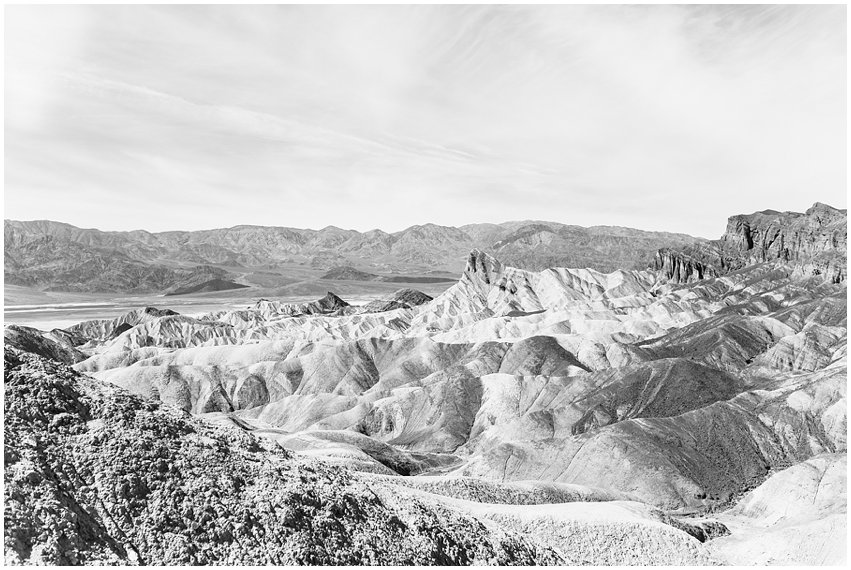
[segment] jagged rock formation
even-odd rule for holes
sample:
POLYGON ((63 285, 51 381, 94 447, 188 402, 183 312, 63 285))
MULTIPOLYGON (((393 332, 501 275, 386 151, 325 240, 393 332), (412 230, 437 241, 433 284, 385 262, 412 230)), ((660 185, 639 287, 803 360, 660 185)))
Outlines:
POLYGON ((654 263, 654 269, 659 271, 670 281, 678 283, 690 283, 706 278, 717 277, 718 274, 714 268, 698 260, 693 258, 682 252, 674 251, 668 248, 664 248, 657 251, 654 263))
POLYGON ((831 283, 845 281, 847 261, 847 212, 818 202, 804 213, 767 210, 747 215, 737 215, 729 218, 725 233, 720 239, 713 242, 693 245, 673 251, 666 249, 657 252, 655 266, 674 282, 685 283, 701 278, 705 274, 711 277, 737 270, 758 263, 770 262, 792 266, 795 275, 800 277, 817 276, 831 283))
POLYGON ((836 209, 821 203, 816 203, 803 214, 786 212, 782 213, 768 210, 747 216, 743 215, 730 217, 725 235, 721 238, 723 251, 735 254, 724 257, 727 266, 734 269, 756 262, 777 260, 785 262, 789 261, 812 266, 821 264, 823 254, 830 254, 823 261, 836 271, 824 275, 835 283, 837 278, 844 276, 844 264, 838 265, 833 254, 844 254, 847 247, 847 211, 836 209))

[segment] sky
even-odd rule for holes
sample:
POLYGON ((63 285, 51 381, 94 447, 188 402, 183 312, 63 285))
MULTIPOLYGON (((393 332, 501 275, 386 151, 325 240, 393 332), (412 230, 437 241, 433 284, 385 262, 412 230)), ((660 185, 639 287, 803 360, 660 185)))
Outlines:
POLYGON ((423 222, 447 225, 532 219, 580 225, 616 225, 718 238, 730 215, 766 209, 803 211, 816 201, 846 208, 846 8, 842 6, 107 6, 5 6, 5 219, 48 219, 107 230, 194 230, 243 224, 395 231, 423 222))

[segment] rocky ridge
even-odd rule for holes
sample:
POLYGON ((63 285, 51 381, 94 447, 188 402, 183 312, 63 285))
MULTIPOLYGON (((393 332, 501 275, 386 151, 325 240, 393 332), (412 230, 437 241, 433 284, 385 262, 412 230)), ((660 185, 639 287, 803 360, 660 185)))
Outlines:
POLYGON ((796 275, 801 277, 819 276, 830 282, 837 283, 845 280, 847 276, 847 212, 818 202, 804 213, 767 210, 747 215, 730 216, 724 235, 717 241, 691 245, 678 250, 664 249, 657 253, 655 267, 677 282, 683 283, 702 278, 702 274, 719 275, 758 263, 770 262, 791 265, 796 275))

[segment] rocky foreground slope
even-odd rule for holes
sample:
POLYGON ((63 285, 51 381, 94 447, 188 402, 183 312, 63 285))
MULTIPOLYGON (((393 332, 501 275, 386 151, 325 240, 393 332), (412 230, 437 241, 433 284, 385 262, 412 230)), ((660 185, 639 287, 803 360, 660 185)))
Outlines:
POLYGON ((4 542, 6 564, 129 564, 152 565, 225 564, 233 565, 354 564, 431 565, 611 563, 631 557, 660 564, 700 564, 712 561, 695 535, 704 532, 700 527, 672 521, 662 513, 594 491, 549 489, 563 501, 585 497, 602 502, 579 517, 542 516, 523 506, 537 495, 491 486, 490 497, 513 496, 515 507, 492 513, 477 500, 460 501, 440 487, 427 493, 294 455, 270 440, 230 428, 216 427, 179 410, 133 396, 121 389, 86 378, 54 362, 7 347, 4 364, 5 403, 4 542), (524 524, 556 529, 551 534, 523 533, 524 524))

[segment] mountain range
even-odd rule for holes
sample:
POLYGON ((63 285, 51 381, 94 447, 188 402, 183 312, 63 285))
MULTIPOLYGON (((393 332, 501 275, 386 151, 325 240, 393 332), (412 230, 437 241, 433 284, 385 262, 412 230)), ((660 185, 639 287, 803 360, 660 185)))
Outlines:
POLYGON ((508 264, 522 269, 539 270, 549 267, 583 267, 608 272, 620 269, 661 269, 679 281, 721 274, 754 262, 775 260, 795 262, 802 275, 823 274, 838 282, 846 278, 847 212, 818 203, 804 213, 766 211, 731 217, 720 240, 708 240, 685 235, 608 226, 582 227, 549 222, 515 222, 467 225, 458 228, 426 224, 390 234, 378 230, 359 232, 330 226, 321 230, 250 226, 191 232, 107 232, 48 221, 4 221, 5 283, 48 291, 176 294, 234 289, 243 286, 269 290, 289 284, 296 273, 303 280, 381 281, 403 283, 448 282, 462 268, 466 253, 475 248, 496 256, 508 264))
POLYGON ((50 291, 160 293, 191 289, 217 279, 251 285, 253 278, 271 286, 285 283, 293 267, 318 279, 330 271, 341 276, 346 268, 392 280, 413 282, 421 282, 423 277, 438 279, 433 272, 455 274, 462 269, 466 254, 475 247, 492 252, 519 267, 539 269, 554 265, 593 268, 607 272, 619 268, 643 268, 652 265, 655 252, 661 247, 678 247, 702 241, 682 234, 652 232, 616 227, 583 227, 541 222, 516 222, 467 225, 458 228, 426 224, 390 234, 379 230, 360 232, 330 226, 320 230, 251 226, 201 231, 150 233, 145 231, 113 232, 78 228, 61 222, 4 220, 5 283, 50 291))

